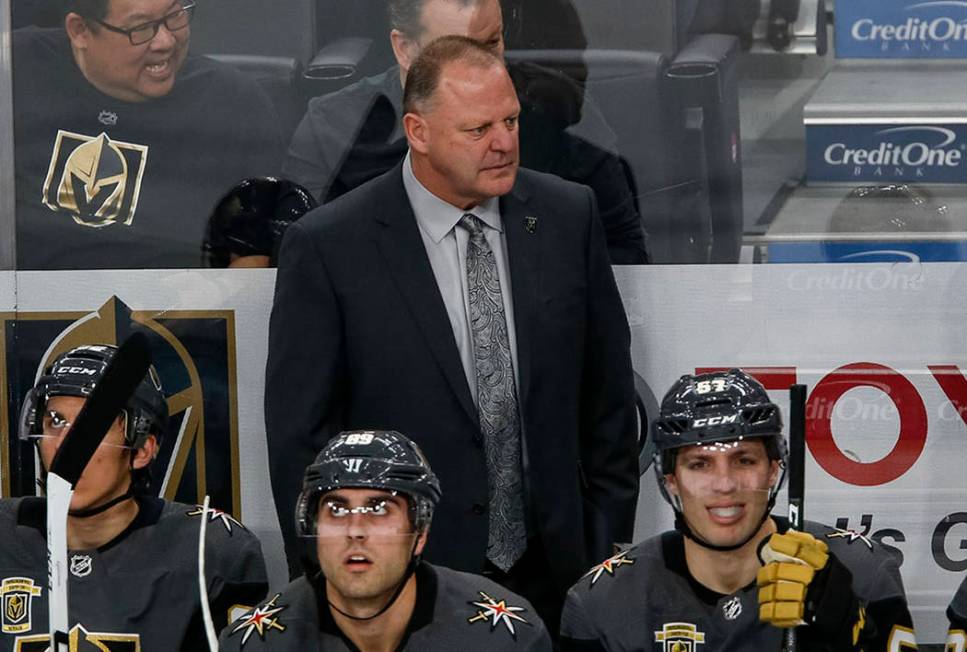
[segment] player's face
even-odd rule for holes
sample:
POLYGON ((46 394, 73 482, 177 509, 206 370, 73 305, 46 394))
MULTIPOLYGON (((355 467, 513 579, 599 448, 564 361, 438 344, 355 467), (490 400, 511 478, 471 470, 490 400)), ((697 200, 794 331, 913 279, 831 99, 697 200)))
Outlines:
MULTIPOLYGON (((165 96, 172 90, 176 76, 187 56, 190 31, 188 26, 171 31, 162 23, 153 39, 141 45, 133 45, 127 36, 110 30, 90 19, 85 20, 72 13, 67 20, 68 31, 85 77, 97 88, 108 95, 125 101, 140 102, 165 96)), ((180 0, 110 0, 110 10, 103 22, 124 29, 131 29, 162 18, 183 8, 180 0)))
POLYGON ((498 58, 503 58, 504 49, 502 11, 498 0, 481 0, 469 3, 456 0, 427 0, 423 6, 421 17, 422 32, 418 40, 420 50, 434 40, 443 36, 456 35, 467 37, 479 42, 493 52, 498 58))
POLYGON ((489 198, 504 195, 513 187, 519 163, 518 120, 520 107, 513 85, 505 68, 498 64, 486 68, 453 61, 443 67, 436 92, 421 112, 408 114, 405 122, 411 147, 425 160, 418 175, 421 181, 433 194, 458 207, 468 209, 489 198))
POLYGON ((340 608, 374 613, 384 606, 403 578, 412 555, 421 552, 425 541, 425 535, 415 533, 409 516, 408 499, 383 490, 359 489, 341 489, 326 494, 320 501, 317 516, 317 552, 323 574, 326 578, 328 598, 340 608))
POLYGON ((705 446, 692 446, 681 449, 677 455, 674 474, 666 476, 668 490, 679 497, 683 514, 689 526, 699 537, 714 545, 727 546, 736 544, 751 536, 759 526, 768 504, 769 490, 778 478, 779 467, 777 462, 769 459, 763 442, 756 440, 726 442, 705 446))
MULTIPOLYGON (((124 493, 130 484, 131 449, 124 444, 124 417, 120 416, 113 424, 87 465, 78 482, 69 508, 76 510, 100 505, 124 493)), ((72 396, 53 396, 47 401, 43 421, 44 437, 40 439, 39 447, 44 466, 48 469, 64 437, 82 409, 86 399, 72 396)))

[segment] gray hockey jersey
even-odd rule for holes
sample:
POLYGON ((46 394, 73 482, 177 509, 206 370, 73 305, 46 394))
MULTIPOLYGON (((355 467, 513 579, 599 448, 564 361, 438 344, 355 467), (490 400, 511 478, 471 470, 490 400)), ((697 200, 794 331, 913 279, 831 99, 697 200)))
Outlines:
MULTIPOLYGON (((642 542, 594 567, 568 591, 561 626, 561 648, 568 652, 640 652, 705 651, 754 652, 780 649, 783 630, 758 620, 757 589, 754 582, 735 593, 723 596, 696 582, 687 569, 682 535, 674 530, 642 542)), ((891 640, 897 651, 901 642, 914 645, 912 622, 895 558, 887 549, 855 533, 807 522, 805 530, 828 544, 831 552, 853 573, 853 589, 875 624, 875 638, 863 648, 868 652, 887 650, 891 640)), ((780 531, 788 529, 786 520, 775 518, 780 531)))
MULTIPOLYGON (((69 602, 71 652, 93 650, 116 652, 164 652, 209 650, 203 631, 197 576, 197 553, 201 508, 152 498, 139 498, 140 511, 128 528, 109 543, 95 550, 69 550, 68 598, 69 602)), ((49 646, 45 500, 33 497, 0 500, 0 604, 0 652, 45 652, 49 646)), ((206 570, 211 611, 217 627, 224 626, 234 605, 256 605, 267 593, 266 571, 259 541, 228 514, 217 512, 211 514, 206 535, 206 570)))
MULTIPOLYGON (((530 605, 523 599, 491 581, 479 576, 452 570, 424 562, 416 569, 417 593, 415 609, 397 652, 551 652, 552 646, 547 630, 530 605)), ((222 652, 265 650, 276 652, 358 652, 358 648, 341 632, 332 618, 323 587, 318 590, 303 575, 291 583, 284 590, 224 629, 219 643, 222 652)))

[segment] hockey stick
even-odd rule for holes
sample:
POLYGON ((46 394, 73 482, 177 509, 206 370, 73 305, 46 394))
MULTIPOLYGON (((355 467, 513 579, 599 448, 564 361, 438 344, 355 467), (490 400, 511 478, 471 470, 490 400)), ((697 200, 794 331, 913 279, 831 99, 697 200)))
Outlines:
POLYGON ((105 435, 151 366, 147 337, 142 333, 133 333, 117 350, 71 428, 64 438, 50 465, 46 479, 49 612, 49 626, 52 652, 67 652, 69 648, 69 619, 67 585, 67 520, 73 492, 85 468, 105 435))
MULTIPOLYGON (((805 423, 806 385, 795 384, 790 387, 789 451, 788 458, 788 509, 789 527, 793 530, 802 531, 804 523, 805 423)), ((793 652, 797 651, 796 628, 792 627, 786 630, 783 648, 786 652, 793 652)))
POLYGON ((198 548, 198 571, 199 593, 205 630, 211 652, 218 652, 218 643, 210 608, 205 571, 205 547, 210 498, 207 494, 203 500, 198 548))

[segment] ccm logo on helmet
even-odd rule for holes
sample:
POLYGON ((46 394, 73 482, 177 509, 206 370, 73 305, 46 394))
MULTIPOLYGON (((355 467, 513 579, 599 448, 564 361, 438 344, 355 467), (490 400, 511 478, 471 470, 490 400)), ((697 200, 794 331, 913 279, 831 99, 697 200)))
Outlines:
POLYGON ((96 369, 90 368, 71 366, 73 367, 61 367, 56 369, 55 373, 83 374, 86 375, 95 375, 99 372, 96 369))
POLYGON ((732 423, 736 422, 738 415, 728 415, 726 416, 722 416, 703 418, 694 420, 692 426, 694 428, 732 423))

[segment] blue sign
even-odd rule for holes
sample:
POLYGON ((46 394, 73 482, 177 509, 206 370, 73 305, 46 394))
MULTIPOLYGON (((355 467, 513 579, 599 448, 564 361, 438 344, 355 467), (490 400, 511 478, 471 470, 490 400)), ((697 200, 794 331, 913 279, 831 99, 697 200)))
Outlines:
POLYGON ((810 183, 822 182, 873 183, 906 182, 967 184, 967 124, 922 125, 836 124, 811 124, 806 126, 807 136, 807 178, 810 183))
POLYGON ((837 0, 835 9, 836 56, 840 58, 967 58, 967 0, 837 0))
POLYGON ((913 240, 909 241, 871 241, 773 242, 768 244, 768 263, 906 263, 933 262, 954 262, 967 260, 967 242, 959 241, 934 241, 913 240))

